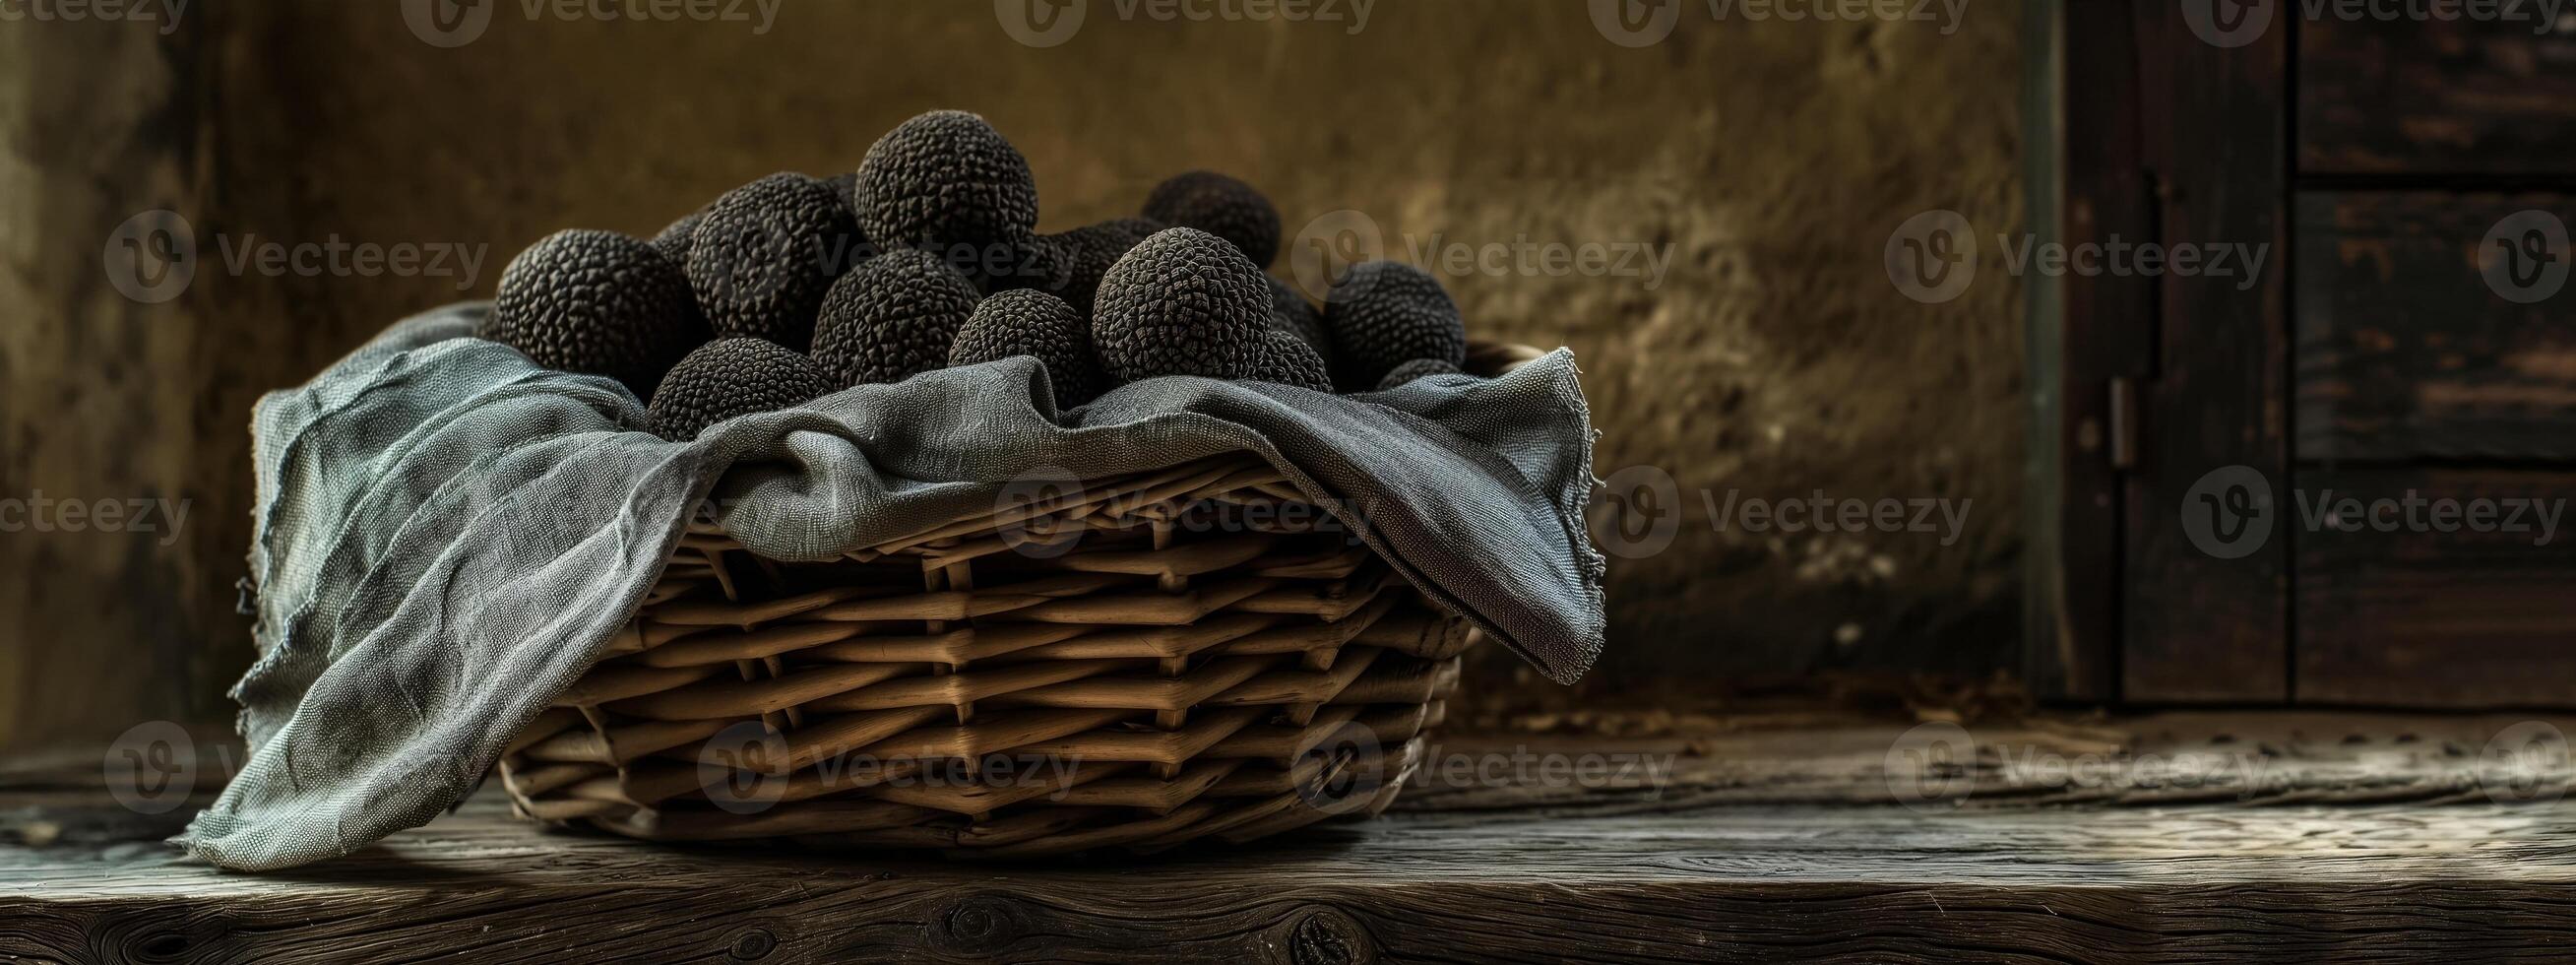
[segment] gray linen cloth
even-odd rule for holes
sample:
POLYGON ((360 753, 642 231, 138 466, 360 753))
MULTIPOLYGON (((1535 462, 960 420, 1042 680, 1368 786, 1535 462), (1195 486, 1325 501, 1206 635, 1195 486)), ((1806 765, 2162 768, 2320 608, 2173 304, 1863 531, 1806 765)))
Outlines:
POLYGON ((1027 357, 846 390, 796 409, 733 420, 684 445, 643 434, 644 407, 614 380, 543 370, 509 347, 469 337, 486 306, 468 303, 403 321, 302 387, 270 394, 255 407, 256 523, 249 564, 256 591, 258 661, 234 689, 251 752, 238 776, 177 841, 216 866, 276 870, 338 856, 431 819, 472 791, 514 735, 572 683, 634 612, 702 502, 751 550, 781 560, 825 560, 995 506, 1014 478, 1092 478, 1158 469, 1230 451, 1257 454, 1339 515, 1410 581, 1561 682, 1580 676, 1603 646, 1602 561, 1586 539, 1591 427, 1570 354, 1560 350, 1501 379, 1433 378, 1385 393, 1346 398, 1279 386, 1171 377, 1130 384, 1072 412, 1054 412, 1043 369, 1027 357))

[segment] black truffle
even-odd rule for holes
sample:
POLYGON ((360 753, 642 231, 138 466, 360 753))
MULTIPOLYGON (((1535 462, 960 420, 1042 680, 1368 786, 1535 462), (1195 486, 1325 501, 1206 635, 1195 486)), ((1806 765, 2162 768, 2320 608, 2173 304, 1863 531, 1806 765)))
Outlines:
POLYGON ((1146 217, 1172 226, 1197 228, 1216 235, 1236 245, 1254 264, 1266 269, 1276 260, 1283 226, 1276 208, 1254 188, 1238 179, 1210 171, 1193 171, 1167 180, 1152 191, 1141 213, 1146 217))
POLYGON ((687 266, 689 280, 714 332, 721 337, 760 337, 785 345, 804 345, 811 341, 817 308, 858 237, 850 215, 824 182, 796 173, 777 173, 730 192, 713 204, 695 230, 687 266))
POLYGON ((693 441, 708 427, 740 416, 792 408, 829 393, 835 389, 828 374, 812 358, 759 338, 726 338, 706 343, 684 357, 661 382, 648 408, 652 432, 672 441, 693 441))
POLYGON ((895 382, 946 366, 952 344, 981 299, 968 278, 927 251, 903 249, 875 256, 841 278, 824 299, 812 347, 812 356, 843 385, 895 382))
POLYGON ((1042 277, 1031 284, 1015 286, 1033 288, 1056 295, 1087 317, 1094 310, 1099 283, 1120 258, 1164 226, 1145 218, 1126 218, 1083 227, 1060 234, 1039 236, 1036 240, 1039 251, 1039 263, 1043 268, 1042 277))
POLYGON ((1374 386, 1398 365, 1417 359, 1433 359, 1460 366, 1465 360, 1466 331, 1455 304, 1432 276, 1413 266, 1385 261, 1369 261, 1352 266, 1328 296, 1325 318, 1333 346, 1331 354, 1342 384, 1356 388, 1374 386))
POLYGON ((1119 383, 1166 375, 1190 375, 1224 379, 1250 378, 1259 363, 1258 347, 1268 326, 1271 298, 1260 271, 1236 247, 1211 234, 1190 228, 1174 228, 1152 235, 1113 265, 1099 286, 1093 321, 1094 342, 1107 373, 1119 383))
POLYGON ((1290 385, 1329 393, 1335 389, 1324 359, 1307 343, 1290 332, 1274 328, 1264 332, 1258 350, 1259 362, 1248 379, 1290 385))
POLYGON ((1271 321, 1274 327, 1284 329, 1304 340, 1329 365, 1331 343, 1329 333, 1320 314, 1295 287, 1275 277, 1268 277, 1272 298, 1271 321))
POLYGON ((608 231, 570 230, 545 237, 513 259, 500 280, 497 300, 482 326, 482 336, 512 346, 547 368, 615 377, 640 396, 648 393, 672 364, 709 336, 679 267, 646 242, 608 231))
POLYGON ((1035 290, 1016 290, 990 296, 977 306, 950 348, 946 362, 951 367, 971 365, 1024 355, 1036 357, 1048 370, 1058 408, 1070 408, 1090 401, 1102 391, 1105 382, 1094 356, 1088 320, 1060 298, 1035 290))
POLYGON ((1376 386, 1377 391, 1390 390, 1420 378, 1433 375, 1454 374, 1464 374, 1459 366, 1437 359, 1417 359, 1399 365, 1385 375, 1376 386))
POLYGON ((692 245, 695 229, 704 219, 707 208, 701 208, 677 220, 666 227, 650 241, 651 245, 661 252, 676 265, 681 266, 684 271, 692 245))
POLYGON ((872 145, 857 173, 853 204, 865 235, 882 245, 931 246, 977 245, 1025 240, 1032 234, 1039 214, 1034 179, 1023 156, 981 116, 959 111, 937 111, 911 118, 872 145))

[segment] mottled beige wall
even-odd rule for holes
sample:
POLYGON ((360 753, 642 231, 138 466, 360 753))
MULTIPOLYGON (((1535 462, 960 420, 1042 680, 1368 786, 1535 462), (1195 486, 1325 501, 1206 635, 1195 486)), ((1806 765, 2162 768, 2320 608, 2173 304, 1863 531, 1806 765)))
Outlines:
MULTIPOLYGON (((24 586, 0 590, 21 700, 39 688, 27 649, 152 645, 149 659, 92 675, 233 673, 250 655, 229 587, 247 531, 245 413, 258 388, 295 382, 400 314, 489 288, 509 255, 553 228, 578 225, 648 232, 726 188, 772 170, 846 171, 885 128, 926 108, 975 109, 1015 139, 1037 172, 1049 231, 1128 213, 1155 180, 1188 167, 1224 168, 1268 189, 1294 227, 1345 208, 1366 213, 1401 259, 1430 241, 1639 245, 1671 262, 1662 279, 1469 273, 1447 279, 1477 334, 1576 349, 1601 429, 1600 466, 1659 465, 1684 493, 1681 533, 1668 552, 1613 567, 1614 640, 1605 683, 1779 674, 1854 662, 1999 666, 2012 628, 2020 342, 2016 286, 1993 279, 1936 308, 1904 299, 1879 267, 1886 234, 1915 211, 1956 208, 1991 233, 2017 224, 2017 5, 1970 5, 1956 22, 1722 22, 1689 0, 1669 38, 1635 50, 1610 43, 1575 0, 1378 0, 1365 23, 1121 20, 1119 0, 1093 0, 1071 41, 1044 50, 1017 43, 982 0, 786 2, 771 25, 531 20, 511 1, 470 44, 443 50, 418 39, 392 4, 284 0, 200 10, 202 131, 155 131, 165 42, 119 34, 110 52, 139 64, 105 105, 65 103, 63 90, 83 69, 10 60, 11 107, 200 157, 129 157, 116 177, 95 176, 78 148, 46 143, 43 118, 10 117, 7 205, 67 205, 42 217, 6 209, 12 278, 44 320, 9 323, 6 488, 153 484, 197 499, 190 537, 166 553, 98 541, 5 545, 11 563, 48 562, 40 591, 151 615, 37 607, 24 586), (265 277, 210 263, 175 312, 100 301, 90 265, 103 235, 152 196, 129 179, 198 186, 182 201, 202 238, 489 245, 470 293, 447 278, 265 277), (1949 547, 1921 534, 1779 537, 1716 532, 1698 491, 1974 500, 1965 537, 1949 547), (139 450, 75 441, 93 430, 60 418, 145 423, 139 450)), ((12 53, 42 44, 29 24, 9 24, 12 53)))

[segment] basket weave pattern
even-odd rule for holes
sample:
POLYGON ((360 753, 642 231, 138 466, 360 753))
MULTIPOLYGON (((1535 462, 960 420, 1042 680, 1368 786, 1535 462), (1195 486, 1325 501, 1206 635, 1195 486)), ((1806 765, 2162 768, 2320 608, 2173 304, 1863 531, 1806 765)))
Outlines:
MULTIPOLYGON (((1116 847, 1147 852, 1203 839, 1247 841, 1346 813, 1383 811, 1413 769, 1458 680, 1459 656, 1479 635, 1423 596, 1264 462, 1236 454, 1131 477, 1016 486, 990 512, 825 563, 781 563, 751 554, 713 523, 694 524, 642 608, 604 657, 507 749, 500 767, 504 788, 523 815, 655 840, 791 839, 836 845, 1024 856, 1116 847)), ((1482 347, 1483 369, 1499 372, 1537 354, 1520 347, 1482 347)))

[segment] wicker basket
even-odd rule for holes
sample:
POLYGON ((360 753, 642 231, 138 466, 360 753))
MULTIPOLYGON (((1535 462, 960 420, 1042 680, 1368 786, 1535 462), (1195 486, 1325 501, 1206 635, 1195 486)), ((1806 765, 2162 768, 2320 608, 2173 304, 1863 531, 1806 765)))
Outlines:
MULTIPOLYGON (((1037 856, 1108 847, 1150 852, 1197 840, 1247 841, 1343 814, 1383 811, 1411 772, 1458 679, 1458 657, 1479 635, 1425 598, 1261 461, 1237 454, 1122 479, 1053 481, 997 503, 996 510, 827 563, 784 563, 753 556, 712 524, 694 525, 635 619, 593 668, 511 745, 500 766, 503 786, 523 816, 671 842, 764 839, 979 855, 1037 856)), ((1523 346, 1478 346, 1469 368, 1492 375, 1538 356, 1523 346)))

